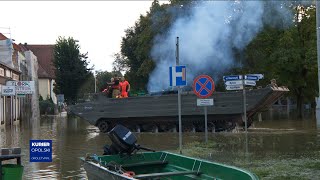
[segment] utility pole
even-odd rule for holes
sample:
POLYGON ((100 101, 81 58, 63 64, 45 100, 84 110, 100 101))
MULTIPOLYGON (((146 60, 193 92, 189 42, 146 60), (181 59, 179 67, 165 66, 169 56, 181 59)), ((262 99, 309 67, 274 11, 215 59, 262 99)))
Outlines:
MULTIPOLYGON (((181 94, 180 90, 181 92, 180 86, 178 86, 178 106, 179 122, 179 151, 181 155, 182 153, 182 130, 181 113, 181 94)), ((179 66, 179 37, 177 37, 176 48, 176 66, 179 66)))
POLYGON ((246 107, 246 98, 245 83, 245 75, 243 75, 242 83, 243 85, 243 107, 244 115, 245 127, 245 131, 247 134, 247 122, 246 107))

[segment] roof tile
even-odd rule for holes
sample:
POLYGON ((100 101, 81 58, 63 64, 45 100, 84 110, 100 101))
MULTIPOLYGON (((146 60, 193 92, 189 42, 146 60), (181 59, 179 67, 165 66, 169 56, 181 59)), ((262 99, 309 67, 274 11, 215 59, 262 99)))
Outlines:
POLYGON ((31 50, 37 58, 39 66, 38 75, 39 78, 50 78, 55 79, 55 68, 53 63, 54 55, 54 45, 30 45, 28 44, 23 46, 27 47, 26 48, 31 50))

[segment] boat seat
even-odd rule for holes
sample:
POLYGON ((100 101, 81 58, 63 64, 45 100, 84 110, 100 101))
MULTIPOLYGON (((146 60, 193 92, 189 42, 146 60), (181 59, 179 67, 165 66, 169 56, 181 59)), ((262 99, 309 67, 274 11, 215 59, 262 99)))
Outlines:
POLYGON ((148 162, 142 162, 129 164, 125 164, 120 167, 126 168, 129 168, 141 166, 157 165, 164 165, 168 164, 168 161, 150 161, 148 162))
POLYGON ((143 174, 135 175, 134 178, 141 179, 155 178, 157 177, 174 176, 185 175, 192 174, 197 175, 201 174, 200 172, 196 171, 177 171, 173 172, 169 172, 157 173, 143 174))

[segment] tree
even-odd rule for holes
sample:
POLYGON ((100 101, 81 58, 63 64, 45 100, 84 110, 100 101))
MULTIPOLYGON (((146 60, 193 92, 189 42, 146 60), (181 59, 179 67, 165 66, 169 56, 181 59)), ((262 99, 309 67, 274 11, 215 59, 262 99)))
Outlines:
POLYGON ((56 83, 53 91, 57 94, 64 94, 65 99, 68 104, 72 104, 76 102, 77 97, 80 88, 83 84, 90 76, 90 70, 93 68, 88 68, 87 53, 84 54, 80 53, 80 47, 77 40, 75 40, 71 37, 67 38, 67 39, 63 37, 59 37, 55 44, 54 51, 54 63, 56 70, 55 69, 56 77, 56 83))
POLYGON ((113 55, 114 59, 113 64, 112 62, 113 70, 114 72, 119 71, 117 72, 127 71, 131 68, 129 68, 129 63, 128 59, 121 54, 120 53, 116 53, 113 55))
MULTIPOLYGON (((79 89, 77 96, 77 98, 81 98, 90 93, 94 93, 95 91, 95 78, 93 73, 91 72, 89 72, 88 76, 89 77, 85 79, 79 89)), ((98 92, 98 89, 97 90, 98 92)))
POLYGON ((318 88, 317 79, 317 57, 316 44, 315 7, 313 6, 306 7, 300 6, 296 6, 295 11, 295 21, 294 26, 284 30, 272 28, 267 28, 254 39, 249 45, 246 50, 247 61, 245 66, 254 69, 258 72, 265 73, 266 79, 276 78, 278 83, 289 87, 291 96, 295 97, 297 104, 298 116, 302 117, 303 105, 306 102, 314 102, 314 97, 318 95, 317 86, 318 88))
POLYGON ((278 51, 272 54, 271 58, 278 68, 274 69, 279 73, 279 80, 283 83, 288 83, 288 85, 291 89, 291 93, 296 97, 298 114, 300 117, 304 114, 302 112, 305 101, 310 102, 314 102, 314 98, 317 94, 317 64, 316 43, 315 8, 314 6, 309 7, 297 6, 296 9, 296 17, 295 26, 284 32, 279 39, 278 46, 278 51))

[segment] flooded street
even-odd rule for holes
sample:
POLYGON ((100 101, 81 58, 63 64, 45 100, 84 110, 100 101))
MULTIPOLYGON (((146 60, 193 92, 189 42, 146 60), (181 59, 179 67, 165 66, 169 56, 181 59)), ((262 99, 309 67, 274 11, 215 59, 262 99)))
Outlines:
MULTIPOLYGON (((274 113, 266 112, 263 116, 263 122, 256 121, 250 129, 247 137, 244 132, 222 133, 209 134, 209 140, 215 143, 214 148, 209 152, 205 152, 198 154, 194 152, 188 152, 188 148, 182 151, 196 156, 232 165, 240 166, 244 168, 258 172, 259 176, 266 179, 272 179, 270 173, 275 169, 285 177, 288 172, 285 168, 289 161, 292 167, 295 171, 304 171, 306 179, 317 179, 320 175, 320 130, 317 126, 316 120, 313 115, 309 115, 303 120, 297 120, 296 118, 274 113)), ((79 157, 84 156, 88 153, 93 154, 102 154, 104 145, 110 142, 107 135, 99 133, 97 128, 80 119, 54 116, 50 117, 42 117, 40 127, 33 127, 33 132, 27 123, 23 123, 0 129, 0 147, 21 147, 23 156, 22 163, 25 167, 24 172, 24 179, 86 179, 86 174, 81 164, 79 157), (53 141, 53 162, 49 163, 29 163, 29 139, 45 139, 53 141)), ((159 150, 177 151, 178 147, 178 133, 142 133, 136 135, 138 139, 138 143, 147 147, 159 150)), ((204 142, 204 133, 184 133, 183 138, 184 147, 189 147, 188 144, 197 141, 204 142)))

